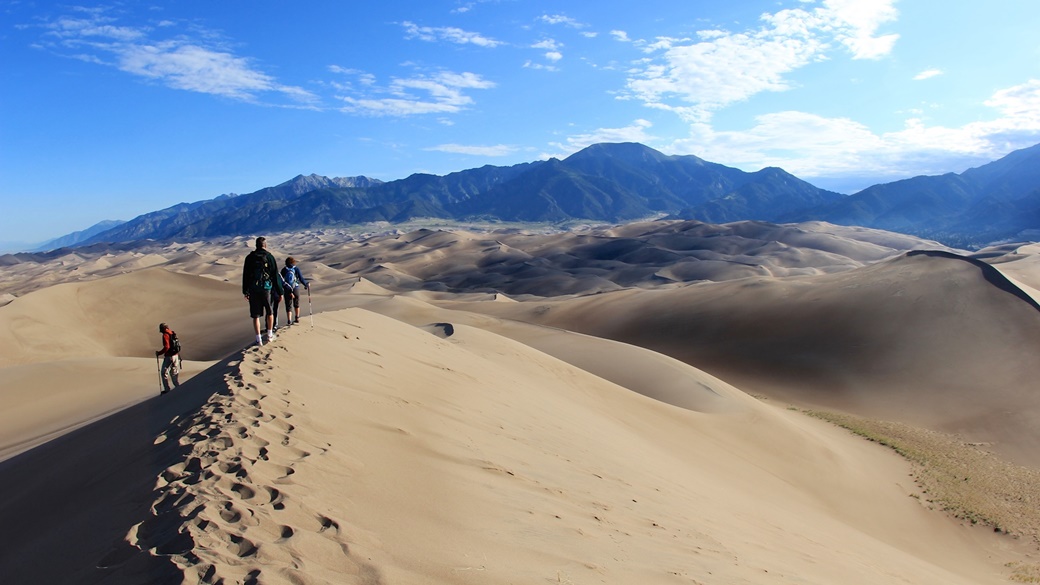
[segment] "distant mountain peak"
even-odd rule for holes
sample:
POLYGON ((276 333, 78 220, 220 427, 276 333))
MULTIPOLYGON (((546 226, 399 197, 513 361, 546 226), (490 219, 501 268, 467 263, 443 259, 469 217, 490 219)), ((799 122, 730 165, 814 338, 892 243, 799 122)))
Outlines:
POLYGON ((652 148, 642 144, 633 142, 625 142, 623 143, 600 143, 591 145, 569 156, 565 160, 571 162, 587 159, 607 157, 632 162, 660 161, 669 157, 652 148))
POLYGON ((86 243, 130 241, 144 239, 201 238, 267 231, 361 224, 376 221, 400 222, 419 217, 553 222, 575 220, 620 222, 664 215, 717 223, 752 219, 775 222, 822 221, 891 230, 935 239, 961 247, 1021 236, 1040 226, 1040 145, 1015 152, 1005 158, 963 173, 924 177, 873 186, 849 197, 821 189, 775 166, 749 172, 687 155, 666 155, 644 144, 626 142, 593 144, 562 160, 552 159, 501 167, 487 165, 444 175, 416 174, 389 183, 362 176, 331 178, 311 173, 253 193, 182 204, 144 215, 90 238, 86 243))

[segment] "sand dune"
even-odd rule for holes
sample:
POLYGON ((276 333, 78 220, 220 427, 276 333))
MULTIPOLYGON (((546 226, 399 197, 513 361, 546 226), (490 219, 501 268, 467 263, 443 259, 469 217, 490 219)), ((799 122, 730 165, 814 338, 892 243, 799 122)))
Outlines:
POLYGON ((503 306, 464 305, 467 309, 565 328, 646 347, 677 358, 726 379, 746 391, 958 433, 973 441, 991 443, 993 448, 1019 462, 1040 466, 1040 395, 1035 392, 1040 373, 1040 363, 1031 357, 1040 352, 1040 313, 1035 306, 989 282, 986 273, 977 265, 963 259, 919 255, 899 258, 840 274, 794 279, 754 279, 704 284, 680 289, 648 291, 631 290, 570 300, 503 306))
POLYGON ((4 574, 46 582, 136 582, 173 579, 273 583, 397 583, 616 582, 879 583, 999 583, 999 570, 981 536, 918 504, 899 461, 888 452, 817 421, 737 395, 742 407, 728 413, 697 413, 652 400, 519 343, 475 327, 458 324, 447 338, 368 311, 352 309, 323 315, 315 328, 292 327, 272 346, 254 349, 195 378, 171 402, 156 398, 44 446, 38 456, 12 459, 0 471, 4 493, 17 494, 0 505, 0 513, 21 538, 2 556, 4 574), (110 516, 71 516, 65 506, 115 494, 123 499, 110 516), (81 476, 99 477, 66 498, 58 484, 81 476), (54 497, 43 509, 12 509, 12 500, 54 497), (74 553, 55 561, 49 552, 74 538, 74 553), (51 562, 33 563, 43 553, 51 562), (143 424, 126 425, 131 415, 143 424))
MULTIPOLYGON (((877 230, 843 227, 818 222, 781 226, 757 222, 740 222, 719 226, 690 221, 636 223, 624 226, 551 233, 515 230, 484 233, 422 229, 409 233, 395 232, 362 237, 341 230, 335 231, 269 235, 269 245, 280 259, 290 255, 305 257, 307 272, 330 286, 348 282, 360 275, 394 291, 421 290, 498 292, 513 295, 556 297, 567 294, 588 294, 636 286, 648 288, 706 280, 716 281, 758 276, 784 276, 839 272, 859 267, 914 249, 945 249, 937 243, 877 230)), ((166 270, 236 282, 242 259, 252 246, 250 237, 238 237, 199 244, 140 244, 107 260, 114 264, 141 257, 163 256, 166 270)), ((45 286, 117 274, 120 270, 83 267, 92 261, 89 255, 110 254, 108 250, 85 249, 69 254, 3 256, 4 263, 13 263, 0 277, 2 290, 19 296, 45 286)))
POLYGON ((1040 283, 1036 246, 996 248, 980 254, 991 266, 927 242, 895 234, 815 223, 788 227, 747 221, 718 227, 694 222, 650 222, 572 232, 421 230, 360 235, 331 230, 269 236, 276 257, 295 255, 314 285, 303 323, 283 330, 273 344, 254 348, 238 278, 252 238, 3 257, 0 315, 0 448, 0 574, 12 582, 113 583, 171 582, 280 583, 1001 583, 1040 576, 1033 544, 959 521, 932 507, 896 454, 786 406, 813 405, 953 432, 1016 461, 1040 467, 1035 387, 1040 324, 1032 286, 1040 283), (177 392, 158 398, 154 354, 159 320, 171 323, 185 341, 186 371, 177 392))

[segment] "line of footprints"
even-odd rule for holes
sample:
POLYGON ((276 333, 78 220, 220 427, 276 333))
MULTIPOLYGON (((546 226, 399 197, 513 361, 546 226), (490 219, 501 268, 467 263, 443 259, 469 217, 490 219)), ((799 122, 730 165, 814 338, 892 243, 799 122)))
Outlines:
POLYGON ((273 349, 257 347, 247 351, 236 375, 226 376, 231 395, 214 395, 192 419, 185 421, 179 444, 192 449, 186 460, 163 471, 157 481, 158 498, 152 506, 152 517, 132 528, 129 539, 138 549, 167 557, 185 572, 188 583, 274 583, 327 582, 372 570, 350 557, 350 549, 340 522, 326 514, 310 509, 295 495, 304 496, 306 487, 294 484, 295 469, 313 455, 326 452, 329 444, 305 441, 292 423, 290 390, 284 388, 267 393, 263 388, 271 386, 264 376, 273 349))

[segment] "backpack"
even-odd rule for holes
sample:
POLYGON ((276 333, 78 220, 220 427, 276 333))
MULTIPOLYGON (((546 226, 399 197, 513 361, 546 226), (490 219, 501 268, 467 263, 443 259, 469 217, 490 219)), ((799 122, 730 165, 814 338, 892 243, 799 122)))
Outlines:
POLYGON ((252 288, 257 289, 268 290, 272 289, 272 282, 270 276, 270 272, 268 264, 268 255, 260 251, 255 251, 251 253, 252 257, 253 277, 253 283, 252 288))
POLYGON ((290 267, 286 267, 284 271, 284 280, 291 290, 296 287, 296 272, 294 268, 290 267))
POLYGON ((170 330, 170 346, 169 355, 175 355, 180 353, 182 348, 176 333, 172 330, 170 330))

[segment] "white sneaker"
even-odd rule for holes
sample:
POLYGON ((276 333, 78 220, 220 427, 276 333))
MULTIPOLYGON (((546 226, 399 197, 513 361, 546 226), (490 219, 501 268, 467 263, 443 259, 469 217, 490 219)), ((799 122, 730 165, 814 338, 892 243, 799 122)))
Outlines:
POLYGON ((262 346, 264 344, 262 336, 258 335, 257 337, 256 335, 256 343, 258 346, 262 346))
POLYGON ((268 343, 275 340, 277 338, 273 330, 269 330, 267 336, 268 343))

